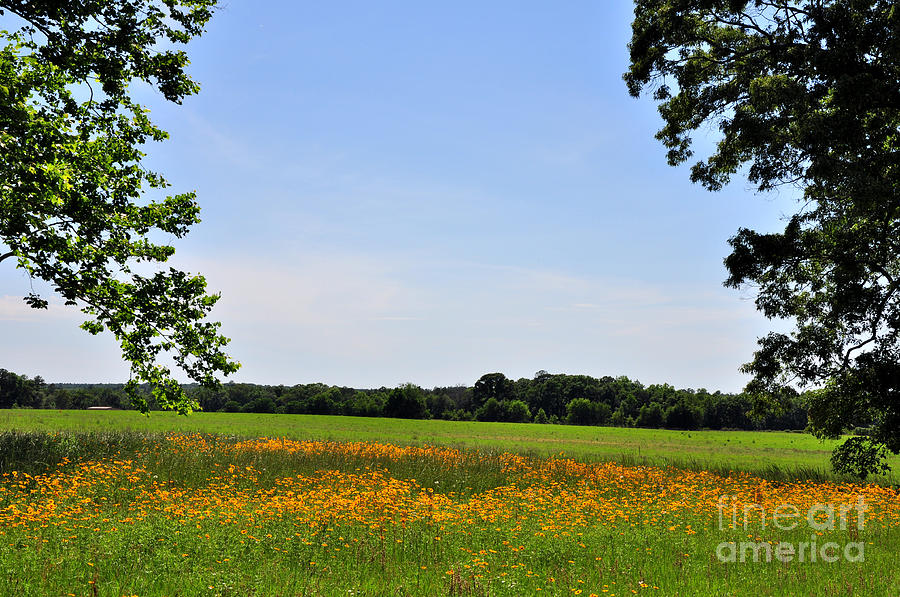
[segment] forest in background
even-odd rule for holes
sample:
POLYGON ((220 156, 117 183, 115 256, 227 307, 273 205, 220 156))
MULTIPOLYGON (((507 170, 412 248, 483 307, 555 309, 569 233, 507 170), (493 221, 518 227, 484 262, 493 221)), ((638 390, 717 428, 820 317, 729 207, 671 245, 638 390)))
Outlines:
MULTIPOLYGON (((744 393, 709 392, 705 389, 676 389, 668 384, 644 385, 625 376, 597 378, 585 375, 553 374, 541 370, 532 378, 510 379, 501 373, 486 373, 471 386, 460 385, 425 389, 413 384, 404 384, 395 388, 359 389, 315 383, 290 386, 227 383, 214 390, 193 384, 185 387, 188 395, 195 399, 203 411, 336 415, 422 419, 466 420, 685 429, 802 430, 808 425, 804 394, 794 393, 783 396, 780 404, 764 413, 755 413, 751 397, 744 393)), ((85 384, 47 383, 39 375, 33 378, 0 369, 0 408, 82 409, 99 406, 131 409, 123 384, 85 384)), ((143 389, 154 408, 148 387, 143 389)))

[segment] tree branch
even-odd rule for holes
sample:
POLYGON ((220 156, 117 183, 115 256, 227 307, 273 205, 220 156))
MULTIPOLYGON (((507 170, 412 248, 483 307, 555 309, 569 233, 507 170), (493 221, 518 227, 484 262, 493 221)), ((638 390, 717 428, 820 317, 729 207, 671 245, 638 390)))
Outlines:
POLYGON ((16 255, 15 251, 11 251, 4 254, 0 255, 0 262, 10 257, 12 257, 16 255))
POLYGON ((900 284, 894 282, 886 289, 886 293, 881 302, 877 310, 871 326, 871 336, 859 344, 849 347, 845 354, 841 368, 843 371, 848 366, 852 352, 860 349, 878 339, 878 327, 884 315, 884 310, 894 293, 900 288, 900 284))
POLYGON ((21 10, 13 7, 7 2, 3 2, 0 6, 3 10, 7 10, 11 13, 14 14, 34 27, 43 33, 49 40, 53 34, 51 30, 47 28, 44 24, 37 22, 35 18, 31 18, 21 10))

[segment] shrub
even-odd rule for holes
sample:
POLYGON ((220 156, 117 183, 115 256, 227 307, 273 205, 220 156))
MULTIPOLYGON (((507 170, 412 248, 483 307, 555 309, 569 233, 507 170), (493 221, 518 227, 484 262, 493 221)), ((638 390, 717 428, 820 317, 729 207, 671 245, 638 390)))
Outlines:
POLYGON ((503 412, 503 421, 512 422, 522 423, 531 421, 531 415, 529 407, 522 400, 511 400, 502 402, 503 412))
POLYGON ((377 417, 383 415, 384 403, 384 397, 380 394, 368 394, 358 390, 345 405, 345 411, 347 415, 360 416, 377 417))
POLYGON ((456 406, 452 399, 447 394, 442 394, 432 393, 426 398, 426 402, 428 410, 434 418, 445 418, 443 413, 453 410, 456 406))
POLYGON ((385 416, 399 418, 421 419, 427 417, 427 406, 424 394, 421 388, 412 384, 406 384, 390 391, 384 409, 385 416))
POLYGON ((663 425, 667 428, 674 429, 690 429, 688 430, 698 429, 702 420, 702 415, 699 410, 693 409, 681 401, 665 410, 663 425))
POLYGON ((629 426, 627 421, 627 417, 621 407, 613 412, 609 421, 612 426, 621 427, 625 427, 629 426))
POLYGON ((274 413, 276 409, 276 404, 272 398, 268 397, 261 397, 245 405, 241 408, 242 412, 259 413, 274 413))
POLYGON ((495 398, 489 398, 482 407, 477 410, 474 417, 479 421, 502 421, 503 409, 499 401, 495 398))
POLYGON ((229 400, 222 407, 221 411, 226 412, 241 412, 241 405, 237 402, 233 400, 229 400))
POLYGON ((471 421, 475 419, 472 413, 466 410, 462 409, 456 409, 451 411, 445 411, 443 414, 443 418, 447 420, 454 421, 471 421))
POLYGON ((577 398, 570 401, 566 406, 568 423, 578 425, 597 425, 605 423, 610 417, 611 413, 611 408, 607 404, 599 402, 593 402, 585 398, 577 398))
POLYGON ((341 414, 340 402, 341 394, 338 388, 332 387, 309 398, 303 402, 303 409, 305 413, 322 415, 341 414))
POLYGON ((663 412, 661 406, 655 402, 650 403, 652 404, 641 406, 636 423, 637 427, 654 428, 658 428, 662 425, 663 419, 663 412))

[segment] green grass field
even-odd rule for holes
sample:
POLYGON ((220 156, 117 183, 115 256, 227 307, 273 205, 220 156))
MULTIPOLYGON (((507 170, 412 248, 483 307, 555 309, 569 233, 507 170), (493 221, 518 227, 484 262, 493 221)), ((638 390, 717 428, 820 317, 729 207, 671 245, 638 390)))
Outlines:
MULTIPOLYGON (((830 473, 829 454, 837 441, 821 441, 807 434, 797 433, 730 431, 684 431, 555 425, 468 422, 304 415, 279 415, 224 413, 195 413, 187 417, 159 412, 144 416, 132 411, 84 411, 0 410, 0 429, 52 431, 67 430, 120 430, 200 432, 253 437, 280 437, 342 441, 384 441, 402 445, 444 445, 475 448, 488 448, 544 456, 562 453, 573 458, 592 461, 612 460, 628 464, 672 465, 691 469, 748 471, 772 479, 803 477, 818 479, 841 479, 830 473)), ((884 484, 900 483, 900 456, 891 460, 894 471, 891 476, 869 479, 884 484)))
POLYGON ((900 492, 884 484, 843 483, 825 473, 828 446, 797 433, 696 432, 281 415, 198 414, 187 418, 157 413, 148 418, 129 412, 6 411, 0 414, 0 596, 155 597, 435 596, 613 596, 900 595, 900 492), (730 470, 761 471, 769 478, 730 470))

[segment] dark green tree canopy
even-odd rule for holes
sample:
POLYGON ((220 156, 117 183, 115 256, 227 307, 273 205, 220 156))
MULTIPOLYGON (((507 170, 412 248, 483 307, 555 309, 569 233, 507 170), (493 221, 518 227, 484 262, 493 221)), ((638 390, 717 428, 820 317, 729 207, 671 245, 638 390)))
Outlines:
MULTIPOLYGON (((47 281, 70 304, 79 305, 90 318, 81 327, 94 334, 109 329, 115 336, 132 371, 131 390, 138 381, 152 384, 158 403, 187 411, 194 406, 159 359, 167 352, 192 380, 214 386, 217 374, 234 372, 238 366, 222 351, 228 340, 217 332, 218 324, 203 320, 219 296, 207 294, 204 278, 172 269, 148 275, 134 273, 135 262, 165 263, 175 248, 150 241, 153 232, 182 237, 199 218, 194 193, 184 193, 147 201, 147 190, 159 191, 169 186, 163 177, 142 167, 143 144, 165 139, 168 135, 150 122, 146 109, 131 99, 128 86, 140 80, 158 89, 166 99, 177 103, 199 89, 185 71, 189 59, 179 47, 200 34, 211 16, 216 0, 93 0, 70 2, 47 0, 0 0, 0 227, 0 261, 9 259, 33 277, 47 281)), ((46 308, 48 300, 32 293, 25 300, 34 308, 46 308)))
POLYGON ((512 398, 515 384, 502 373, 490 373, 482 376, 475 382, 473 390, 473 406, 476 410, 486 403, 489 399, 493 398, 500 402, 512 398))
POLYGON ((788 184, 802 190, 802 200, 782 233, 765 234, 742 228, 730 241, 732 252, 725 261, 729 287, 751 285, 757 289, 756 306, 769 318, 784 318, 797 324, 791 334, 771 333, 761 339, 753 360, 744 369, 755 377, 748 388, 759 397, 777 398, 790 385, 818 387, 809 404, 811 430, 823 437, 836 437, 853 424, 873 426, 867 450, 900 450, 900 184, 900 7, 888 0, 749 0, 637 0, 626 83, 633 97, 651 89, 664 123, 657 136, 668 149, 668 162, 674 166, 693 159, 690 135, 709 124, 719 135, 713 153, 693 162, 690 178, 712 190, 720 189, 735 173, 745 173, 761 192, 788 184))

